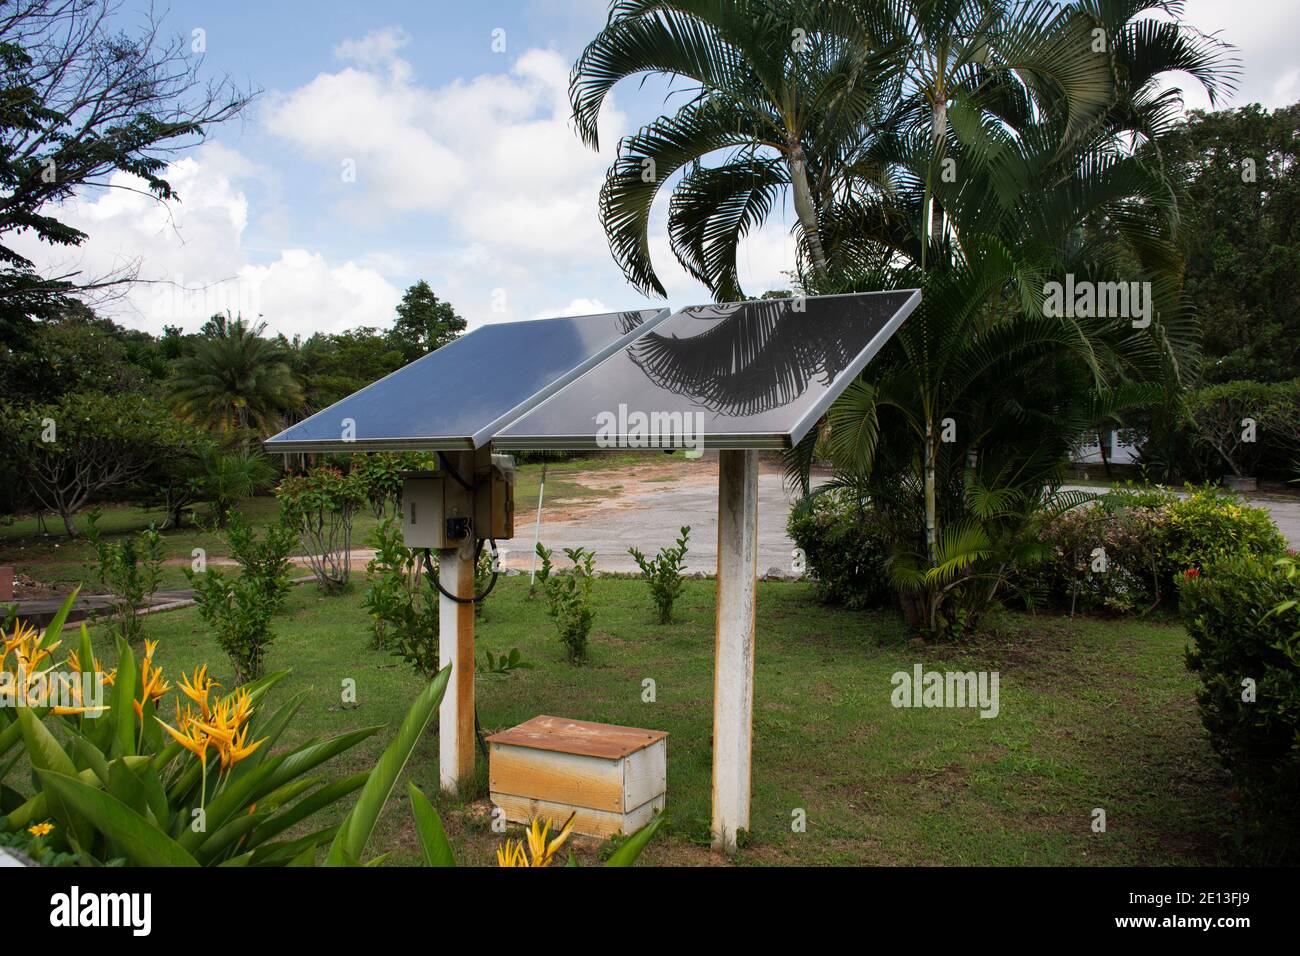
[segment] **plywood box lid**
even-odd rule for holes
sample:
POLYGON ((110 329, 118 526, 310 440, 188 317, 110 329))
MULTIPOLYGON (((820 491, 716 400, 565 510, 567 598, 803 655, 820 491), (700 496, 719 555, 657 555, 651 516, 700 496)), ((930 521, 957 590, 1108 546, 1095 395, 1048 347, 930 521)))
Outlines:
POLYGON ((665 739, 669 735, 664 732, 542 715, 487 738, 493 744, 509 745, 610 759, 620 759, 665 739))

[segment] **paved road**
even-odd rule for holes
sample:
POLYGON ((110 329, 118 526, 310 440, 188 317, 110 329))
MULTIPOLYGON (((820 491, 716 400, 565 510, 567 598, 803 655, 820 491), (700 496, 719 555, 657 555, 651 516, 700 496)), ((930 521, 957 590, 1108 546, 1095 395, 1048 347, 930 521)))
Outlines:
MULTIPOLYGON (((675 458, 655 467, 649 481, 639 471, 623 470, 590 473, 604 483, 622 487, 617 495, 544 505, 541 526, 541 542, 559 553, 562 548, 583 546, 595 550, 598 570, 629 573, 638 569, 626 550, 632 545, 649 554, 672 544, 681 525, 692 526, 687 571, 713 573, 716 569, 717 458, 706 456, 702 461, 690 462, 675 458)), ((786 491, 778 463, 761 462, 759 484, 759 573, 775 567, 791 574, 793 544, 784 531, 794 497, 786 491)), ((1268 509, 1293 547, 1300 547, 1300 499, 1260 494, 1253 502, 1268 509)), ((535 514, 517 514, 516 537, 507 543, 506 568, 529 571, 535 514)))

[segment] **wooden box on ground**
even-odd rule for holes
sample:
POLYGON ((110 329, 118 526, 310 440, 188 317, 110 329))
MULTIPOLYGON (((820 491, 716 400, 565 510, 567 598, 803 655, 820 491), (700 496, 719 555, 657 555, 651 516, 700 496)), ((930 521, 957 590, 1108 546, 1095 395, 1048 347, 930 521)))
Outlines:
POLYGON ((490 797, 511 822, 526 823, 534 818, 551 818, 557 828, 575 813, 574 831, 603 839, 618 833, 630 834, 646 824, 665 805, 667 744, 665 732, 588 722, 543 715, 490 737, 490 797))

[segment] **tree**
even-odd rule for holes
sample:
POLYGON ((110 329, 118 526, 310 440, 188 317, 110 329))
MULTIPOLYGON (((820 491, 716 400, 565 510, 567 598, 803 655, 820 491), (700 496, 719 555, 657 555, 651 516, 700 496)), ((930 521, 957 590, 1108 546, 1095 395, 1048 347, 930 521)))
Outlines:
POLYGON ((420 280, 406 290, 397 308, 397 317, 390 335, 407 363, 451 342, 466 329, 467 323, 454 309, 450 303, 439 299, 425 280, 420 280))
POLYGON ((8 235, 26 231, 55 246, 79 246, 87 235, 57 218, 60 204, 85 187, 108 187, 113 173, 127 173, 139 179, 142 190, 162 201, 177 198, 164 175, 168 161, 179 151, 200 142, 209 126, 235 117, 254 95, 237 89, 227 80, 204 81, 196 37, 164 37, 158 15, 134 11, 128 21, 140 25, 128 32, 120 0, 12 0, 0 8, 0 254, 0 311, 7 327, 62 305, 69 294, 90 292, 132 281, 131 266, 108 276, 40 275, 32 262, 9 245, 8 235))
POLYGON ((1257 105, 1210 113, 1196 111, 1162 149, 1185 188, 1184 208, 1187 225, 1182 234, 1187 261, 1186 285, 1189 298, 1206 318, 1204 380, 1215 383, 1238 379, 1277 383, 1294 377, 1300 355, 1300 166, 1300 108, 1299 104, 1270 113, 1257 105))
MULTIPOLYGON (((665 294, 649 257, 650 210, 658 193, 680 171, 667 212, 673 254, 722 301, 741 298, 735 263, 738 241, 791 198, 798 225, 801 259, 810 273, 824 280, 840 265, 827 220, 852 221, 866 211, 860 186, 882 173, 867 151, 888 130, 918 133, 928 164, 921 181, 930 187, 950 125, 947 104, 960 95, 989 111, 1033 108, 1039 93, 1052 93, 1069 110, 1071 128, 1110 101, 1111 81, 1107 65, 1077 33, 1066 35, 1067 18, 1053 2, 1015 3, 992 0, 826 0, 766 0, 658 2, 623 0, 613 5, 608 23, 574 64, 570 92, 575 120, 584 142, 598 147, 597 119, 605 97, 620 80, 638 74, 665 74, 687 82, 687 102, 673 115, 660 117, 622 141, 600 196, 600 213, 614 255, 630 281, 644 291, 665 294)), ((918 230, 923 243, 929 220, 918 230)))
POLYGON ((292 373, 290 353, 280 343, 263 337, 265 322, 252 327, 241 318, 214 316, 205 327, 206 334, 197 341, 191 354, 178 361, 171 389, 176 408, 186 417, 224 432, 252 428, 266 434, 281 423, 285 415, 301 408, 302 388, 292 373))
POLYGON ((70 538, 77 534, 75 515, 88 504, 111 492, 125 489, 149 475, 161 460, 183 454, 191 444, 202 439, 191 427, 174 419, 159 403, 142 394, 69 393, 48 404, 6 405, 0 412, 0 437, 36 500, 46 509, 60 515, 70 538))
POLYGON ((154 338, 145 332, 125 329, 108 319, 98 317, 82 303, 73 301, 46 320, 34 323, 17 342, 0 345, 0 398, 12 401, 49 401, 67 392, 90 391, 119 392, 134 391, 155 391, 170 370, 154 338))
POLYGON ((316 333, 304 341, 295 340, 289 344, 293 354, 295 374, 303 384, 305 410, 316 411, 329 406, 403 366, 407 360, 403 351, 390 335, 368 326, 334 334, 316 333))

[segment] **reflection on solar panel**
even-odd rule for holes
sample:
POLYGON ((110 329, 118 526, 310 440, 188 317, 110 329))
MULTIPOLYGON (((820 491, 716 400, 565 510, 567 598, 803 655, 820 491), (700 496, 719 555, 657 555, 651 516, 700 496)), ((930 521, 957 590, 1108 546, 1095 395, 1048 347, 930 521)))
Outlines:
POLYGON ((687 447, 777 449, 796 445, 920 302, 919 291, 906 291, 755 301, 684 309, 640 336, 501 431, 493 443, 499 449, 590 449, 606 447, 687 447))
POLYGON ((264 444, 268 451, 284 453, 338 451, 471 450, 488 443, 499 427, 517 418, 668 316, 667 309, 651 309, 488 325, 478 329, 408 365, 276 435, 264 444))

